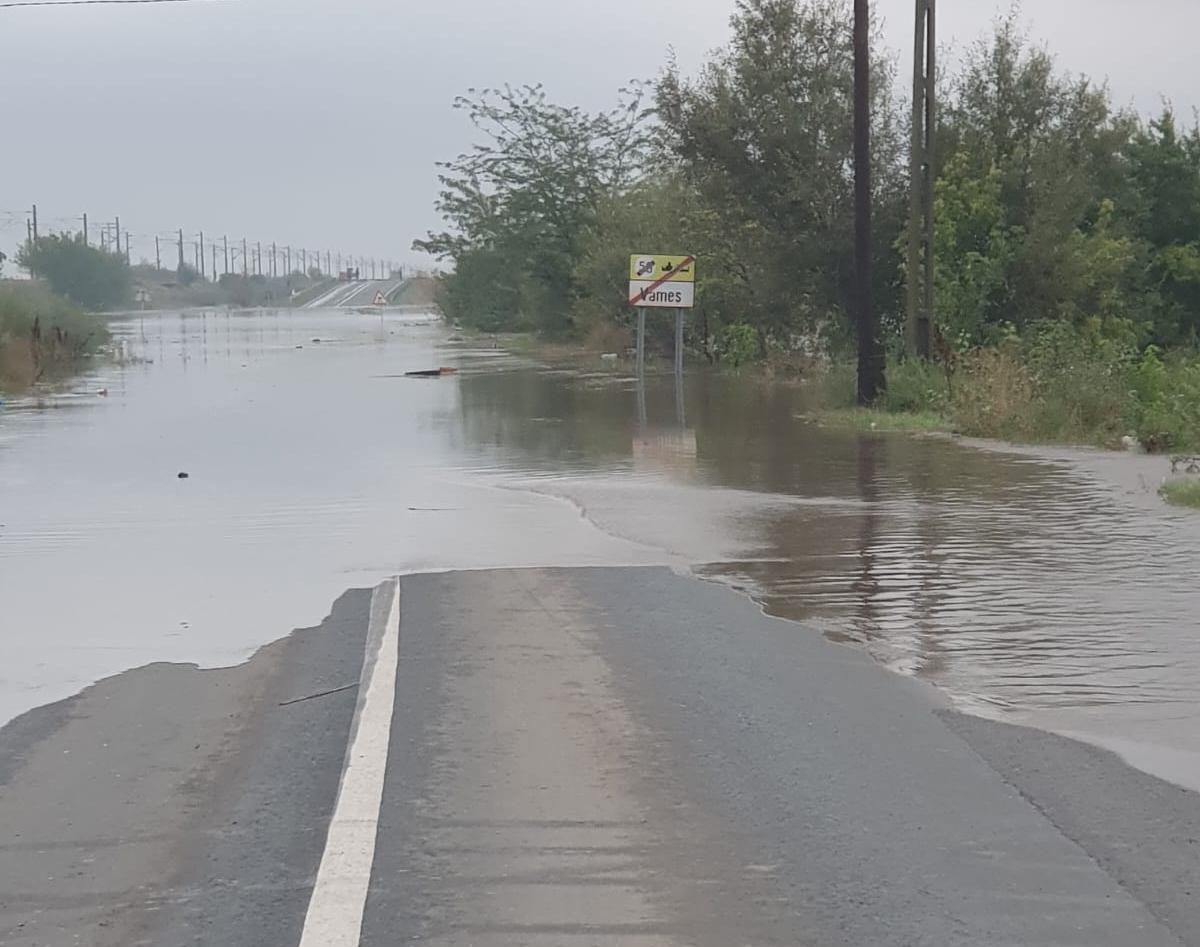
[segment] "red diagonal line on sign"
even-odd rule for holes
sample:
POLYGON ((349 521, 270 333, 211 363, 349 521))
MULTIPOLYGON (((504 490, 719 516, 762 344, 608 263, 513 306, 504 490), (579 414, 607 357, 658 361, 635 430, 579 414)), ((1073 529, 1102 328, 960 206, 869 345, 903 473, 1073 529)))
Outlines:
POLYGON ((650 286, 643 289, 629 301, 631 305, 635 304, 639 299, 643 299, 649 294, 653 292, 666 282, 671 281, 673 276, 677 273, 692 265, 695 261, 695 257, 689 256, 684 259, 677 268, 652 283, 650 286))

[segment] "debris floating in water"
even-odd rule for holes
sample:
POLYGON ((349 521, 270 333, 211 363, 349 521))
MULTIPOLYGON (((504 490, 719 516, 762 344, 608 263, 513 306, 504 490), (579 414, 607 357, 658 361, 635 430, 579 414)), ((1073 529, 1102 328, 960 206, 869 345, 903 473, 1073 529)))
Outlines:
POLYGON ((456 368, 444 367, 435 369, 421 370, 405 372, 405 377, 435 377, 456 374, 458 370, 456 368))

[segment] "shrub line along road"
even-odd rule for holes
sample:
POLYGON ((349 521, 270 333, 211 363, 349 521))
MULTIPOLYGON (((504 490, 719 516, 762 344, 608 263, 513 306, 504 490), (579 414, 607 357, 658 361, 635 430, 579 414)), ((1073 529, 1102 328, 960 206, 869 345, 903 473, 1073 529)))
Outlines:
POLYGON ((1200 797, 1133 770, 1108 753, 1055 736, 954 714, 930 690, 798 625, 766 617, 739 593, 661 568, 493 571, 416 575, 343 595, 324 623, 269 646, 241 667, 218 670, 156 664, 101 682, 75 698, 25 714, 0 731, 0 944, 83 945, 489 945, 1074 945, 1136 947, 1200 944, 1200 797))

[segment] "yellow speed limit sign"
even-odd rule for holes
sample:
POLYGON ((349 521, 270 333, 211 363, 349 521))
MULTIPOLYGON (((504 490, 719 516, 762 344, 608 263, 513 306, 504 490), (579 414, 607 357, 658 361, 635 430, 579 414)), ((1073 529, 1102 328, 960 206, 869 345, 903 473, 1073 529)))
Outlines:
POLYGON ((695 258, 687 255, 654 255, 636 254, 631 256, 629 280, 634 281, 654 281, 659 280, 690 283, 695 281, 695 258))

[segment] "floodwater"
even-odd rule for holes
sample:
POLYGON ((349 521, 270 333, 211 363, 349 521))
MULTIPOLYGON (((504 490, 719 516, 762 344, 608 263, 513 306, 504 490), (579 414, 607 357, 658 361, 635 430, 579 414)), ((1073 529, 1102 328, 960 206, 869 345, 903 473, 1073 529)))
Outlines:
POLYGON ((329 312, 166 314, 117 324, 122 359, 69 391, 0 412, 0 721, 120 670, 154 660, 230 664, 298 625, 315 624, 339 591, 403 571, 524 565, 665 564, 743 588, 773 613, 867 651, 890 668, 931 681, 962 709, 1064 732, 1111 747, 1141 767, 1200 790, 1200 517, 1164 507, 1151 497, 1166 461, 1097 455, 989 450, 944 439, 853 433, 812 424, 797 389, 708 374, 651 376, 643 387, 618 374, 541 366, 455 340, 429 316, 392 314, 384 318, 329 312), (460 374, 429 380, 403 378, 404 370, 454 365, 460 374))

